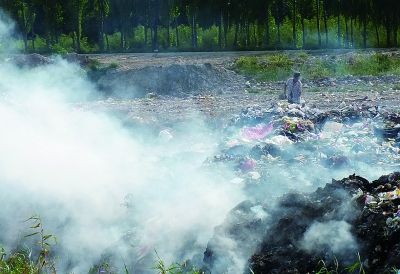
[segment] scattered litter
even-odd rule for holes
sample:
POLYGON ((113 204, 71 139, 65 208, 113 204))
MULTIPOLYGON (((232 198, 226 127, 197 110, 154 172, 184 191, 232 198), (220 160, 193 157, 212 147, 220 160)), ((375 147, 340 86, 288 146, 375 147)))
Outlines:
POLYGON ((166 142, 167 142, 173 139, 174 138, 171 132, 167 129, 160 131, 159 136, 160 139, 166 142))
POLYGON ((243 138, 246 140, 260 140, 265 139, 268 135, 272 133, 274 128, 272 123, 268 123, 270 124, 260 124, 254 127, 248 127, 243 129, 243 138))

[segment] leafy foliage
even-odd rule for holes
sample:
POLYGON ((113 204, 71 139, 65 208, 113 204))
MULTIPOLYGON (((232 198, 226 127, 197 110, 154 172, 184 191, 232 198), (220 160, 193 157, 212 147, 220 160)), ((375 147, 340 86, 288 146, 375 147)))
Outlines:
POLYGON ((400 2, 396 0, 278 0, 243 0, 121 0, 0 0, 0 7, 8 13, 16 22, 23 48, 27 51, 78 52, 141 51, 156 50, 205 50, 311 48, 325 48, 336 47, 340 48, 398 46, 398 32, 400 21, 396 19, 400 11, 400 2))

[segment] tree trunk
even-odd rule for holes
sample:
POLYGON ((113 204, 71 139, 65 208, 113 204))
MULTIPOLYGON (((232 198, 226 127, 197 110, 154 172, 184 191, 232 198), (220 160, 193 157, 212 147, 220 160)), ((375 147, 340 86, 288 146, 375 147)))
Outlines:
POLYGON ((170 30, 170 26, 168 22, 167 31, 167 38, 166 45, 167 43, 166 48, 168 49, 170 47, 171 43, 170 34, 171 36, 170 30))
POLYGON ((281 46, 281 25, 279 24, 277 26, 278 31, 277 33, 278 35, 277 48, 279 48, 280 50, 281 46))
POLYGON ((220 14, 218 22, 218 47, 220 51, 222 48, 222 8, 220 11, 220 14))
POLYGON ((225 21, 223 16, 222 20, 223 18, 223 22, 224 38, 224 48, 227 48, 228 46, 228 41, 227 36, 229 28, 229 23, 227 18, 225 16, 225 21))
POLYGON ((253 25, 253 32, 254 42, 254 46, 255 48, 258 47, 258 43, 257 32, 256 34, 257 30, 257 25, 255 22, 253 25))
POLYGON ((338 34, 337 33, 338 37, 337 35, 338 43, 338 48, 341 48, 341 30, 340 17, 340 13, 338 13, 337 20, 337 26, 338 34))
POLYGON ((328 34, 327 17, 327 5, 326 0, 324 0, 324 20, 325 36, 325 47, 328 48, 329 41, 328 34))
POLYGON ((31 28, 32 38, 32 50, 35 51, 35 34, 34 29, 34 25, 33 23, 31 28))
POLYGON ((396 47, 397 49, 398 45, 398 28, 396 27, 394 27, 393 33, 394 47, 396 47))
POLYGON ((244 21, 242 21, 240 25, 240 29, 239 34, 240 46, 243 47, 241 48, 246 47, 246 22, 244 21))
POLYGON ((380 39, 379 32, 377 24, 375 24, 375 31, 377 42, 377 46, 379 49, 380 45, 380 39))
POLYGON ((154 46, 153 45, 153 38, 154 40, 153 31, 153 27, 151 26, 149 27, 150 31, 150 47, 154 46))
POLYGON ((191 26, 192 28, 192 47, 195 48, 196 48, 196 32, 195 28, 196 28, 195 16, 193 11, 192 18, 191 26))
POLYGON ((296 22, 296 0, 293 0, 293 27, 292 25, 293 31, 293 48, 296 49, 297 47, 297 39, 296 22))
POLYGON ((103 53, 104 49, 104 2, 101 0, 99 1, 100 7, 100 21, 99 38, 99 42, 100 49, 103 53))
POLYGON ((238 35, 239 29, 239 25, 236 21, 235 26, 235 32, 234 36, 233 47, 236 49, 238 45, 238 35))
POLYGON ((353 19, 352 17, 350 22, 351 24, 351 47, 354 48, 354 28, 353 23, 353 19))
POLYGON ((304 19, 302 16, 301 20, 302 30, 302 48, 305 49, 306 47, 306 39, 305 26, 304 19))
POLYGON ((120 47, 122 52, 123 52, 125 48, 124 41, 124 32, 121 28, 120 35, 120 47))
POLYGON ((148 29, 146 25, 144 27, 144 48, 147 48, 148 40, 148 29))
POLYGON ((248 48, 250 46, 251 40, 250 28, 250 24, 247 20, 246 25, 245 31, 246 33, 246 48, 248 48))
POLYGON ((76 45, 75 32, 72 32, 71 35, 73 44, 73 48, 76 49, 76 45))
POLYGON ((158 24, 156 23, 155 22, 154 27, 152 39, 152 48, 154 52, 154 50, 157 51, 158 49, 158 24))
MULTIPOLYGON (((171 45, 171 38, 170 27, 171 23, 170 12, 168 12, 167 21, 167 39, 166 44, 167 42, 166 48, 168 49, 171 45)), ((168 6, 168 10, 170 10, 169 5, 168 6)))
POLYGON ((177 50, 180 46, 179 33, 178 25, 177 20, 177 19, 175 19, 175 28, 176 40, 176 44, 177 50))
POLYGON ((76 18, 76 32, 77 50, 78 54, 81 50, 81 40, 80 42, 81 36, 81 14, 80 9, 81 11, 80 4, 80 0, 78 0, 77 3, 77 8, 76 13, 77 11, 76 18))
POLYGON ((386 33, 387 47, 389 48, 391 45, 391 33, 390 26, 387 22, 386 27, 386 33))
POLYGON ((349 17, 345 16, 345 47, 348 48, 349 48, 349 35, 348 22, 348 18, 349 17))
POLYGON ((321 41, 320 24, 320 0, 316 0, 317 6, 317 25, 318 39, 318 43, 320 49, 322 45, 321 41))
POLYGON ((158 39, 158 32, 159 20, 160 4, 159 0, 156 0, 155 3, 154 10, 155 12, 153 20, 153 28, 152 43, 152 47, 153 51, 157 51, 159 50, 158 39))
POLYGON ((25 33, 21 36, 23 36, 24 48, 25 53, 28 52, 28 43, 27 34, 25 33))
POLYGON ((363 21, 363 45, 364 49, 367 48, 367 14, 364 14, 363 21))
POLYGON ((110 48, 108 36, 105 32, 105 36, 106 42, 107 52, 110 52, 110 48))
POLYGON ((268 47, 270 43, 270 24, 269 20, 270 22, 269 13, 269 9, 267 9, 266 16, 266 20, 265 24, 266 30, 265 35, 264 48, 268 48, 268 47))

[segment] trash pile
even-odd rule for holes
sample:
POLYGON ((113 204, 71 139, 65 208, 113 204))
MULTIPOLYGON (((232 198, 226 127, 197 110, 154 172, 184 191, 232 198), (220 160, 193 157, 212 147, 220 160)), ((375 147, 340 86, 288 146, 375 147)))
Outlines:
POLYGON ((337 109, 324 112, 317 109, 284 102, 280 102, 268 109, 253 107, 243 110, 241 114, 234 117, 229 125, 225 128, 223 136, 226 136, 219 148, 219 152, 209 161, 210 165, 216 163, 229 165, 236 170, 237 177, 231 178, 233 183, 253 189, 258 185, 270 187, 277 183, 282 191, 274 195, 280 195, 291 189, 309 187, 310 192, 316 186, 320 185, 333 178, 344 177, 350 173, 366 174, 371 172, 371 165, 387 173, 392 171, 400 165, 400 116, 386 114, 382 113, 375 107, 360 105, 342 105, 337 109))
POLYGON ((399 214, 400 198, 399 194, 400 182, 400 173, 393 173, 371 182, 361 177, 353 175, 341 180, 334 180, 329 184, 309 194, 297 193, 289 193, 279 199, 277 205, 272 207, 268 199, 258 203, 247 201, 234 208, 221 226, 216 228, 214 237, 210 241, 204 256, 204 262, 208 268, 230 273, 227 265, 235 263, 235 257, 230 253, 223 249, 223 243, 230 239, 238 249, 241 255, 247 255, 253 250, 244 273, 315 273, 324 266, 330 269, 335 269, 337 263, 339 272, 357 263, 361 264, 366 273, 387 273, 400 267, 400 244, 398 240, 400 236, 400 222, 399 214), (223 268, 221 262, 225 263, 223 268))
POLYGON ((237 264, 239 258, 247 257, 249 261, 244 273, 267 273, 312 273, 322 267, 321 262, 334 268, 336 262, 344 268, 359 262, 368 273, 381 273, 394 267, 400 267, 400 244, 398 240, 400 229, 400 173, 392 173, 371 183, 366 179, 354 175, 342 180, 325 185, 334 178, 342 178, 354 173, 376 178, 378 173, 388 173, 398 170, 400 162, 400 115, 386 113, 377 107, 362 105, 340 105, 337 109, 324 112, 310 107, 279 102, 268 109, 253 107, 243 110, 241 114, 234 117, 231 122, 224 130, 224 138, 218 154, 207 161, 208 165, 230 165, 235 171, 235 177, 230 179, 232 183, 244 188, 250 198, 233 209, 224 222, 217 228, 205 251, 203 261, 206 267, 216 273, 236 273, 228 268, 237 264), (226 251, 226 243, 229 243, 230 249, 226 251))
MULTIPOLYGON (((311 194, 292 194, 282 198, 273 214, 279 216, 270 226, 261 245, 260 250, 253 255, 250 261, 250 268, 256 273, 306 273, 316 271, 322 267, 321 260, 334 268, 337 259, 340 270, 359 262, 367 273, 394 273, 393 269, 400 268, 400 245, 398 241, 400 236, 399 213, 398 208, 400 204, 399 190, 400 184, 400 173, 393 173, 370 183, 367 179, 354 175, 342 180, 333 182, 311 194), (304 243, 306 234, 315 223, 324 223, 331 224, 335 221, 350 225, 348 231, 358 245, 352 247, 350 242, 343 242, 342 250, 333 251, 334 241, 339 239, 327 241, 323 248, 308 250, 304 243)), ((318 239, 320 243, 327 239, 318 239)), ((337 238, 342 237, 339 232, 337 238)))

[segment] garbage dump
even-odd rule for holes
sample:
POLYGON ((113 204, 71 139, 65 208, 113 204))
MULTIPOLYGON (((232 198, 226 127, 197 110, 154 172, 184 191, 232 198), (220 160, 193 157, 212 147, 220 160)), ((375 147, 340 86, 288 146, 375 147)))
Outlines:
POLYGON ((291 194, 282 198, 270 214, 276 217, 267 230, 259 250, 251 257, 249 267, 256 273, 309 273, 321 269, 324 265, 333 269, 337 266, 343 270, 358 263, 366 273, 391 273, 400 266, 400 246, 398 242, 400 234, 400 195, 400 173, 393 173, 372 182, 358 176, 353 175, 340 181, 333 180, 332 183, 310 194, 291 194), (339 225, 338 229, 335 225, 339 225))
POLYGON ((252 106, 233 118, 224 131, 224 138, 218 154, 208 160, 209 165, 227 165, 234 169, 236 177, 231 179, 231 183, 242 186, 250 198, 233 209, 224 222, 216 228, 204 254, 203 262, 206 268, 216 273, 245 273, 312 273, 324 267, 338 266, 342 269, 357 264, 368 273, 381 273, 400 267, 400 245, 398 241, 400 226, 400 173, 390 173, 399 169, 400 116, 372 106, 342 104, 335 110, 323 111, 310 107, 280 102, 267 109, 252 106), (359 174, 369 178, 376 178, 385 173, 390 174, 370 183, 367 179, 354 175, 342 180, 333 180, 346 177, 350 174, 359 174), (249 261, 239 261, 246 257, 249 261), (225 248, 228 241, 230 249, 225 248))

